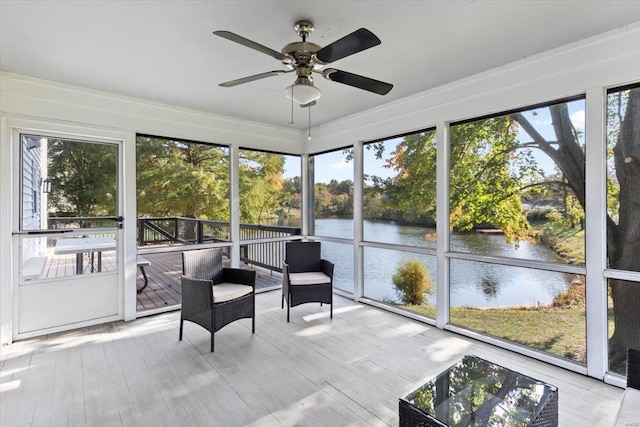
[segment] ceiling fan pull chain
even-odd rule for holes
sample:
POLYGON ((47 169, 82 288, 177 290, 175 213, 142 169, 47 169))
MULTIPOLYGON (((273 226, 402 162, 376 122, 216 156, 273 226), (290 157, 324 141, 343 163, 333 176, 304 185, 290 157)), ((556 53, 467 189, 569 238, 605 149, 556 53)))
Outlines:
MULTIPOLYGON (((294 123, 294 101, 292 96, 291 101, 291 119, 289 124, 293 125, 294 123)), ((292 94, 293 92, 293 87, 292 89, 292 94)))
POLYGON ((311 140, 310 126, 311 124, 311 109, 312 105, 309 105, 308 108, 308 140, 311 140))

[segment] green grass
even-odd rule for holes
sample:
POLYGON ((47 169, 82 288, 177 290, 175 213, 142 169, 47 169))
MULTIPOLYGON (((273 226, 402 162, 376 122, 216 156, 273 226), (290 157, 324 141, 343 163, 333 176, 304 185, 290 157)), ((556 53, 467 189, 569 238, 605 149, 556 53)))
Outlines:
MULTIPOLYGON (((541 350, 582 363, 586 363, 586 325, 584 308, 552 308, 548 307, 528 308, 496 308, 484 309, 457 307, 451 307, 450 312, 450 322, 459 326, 541 350)), ((403 309, 432 318, 436 316, 435 306, 419 305, 398 305, 403 309)))
POLYGON ((575 264, 584 264, 584 257, 585 237, 584 230, 569 227, 561 228, 546 222, 532 223, 531 225, 533 232, 531 233, 534 237, 547 246, 561 257, 566 259, 568 263, 575 264))

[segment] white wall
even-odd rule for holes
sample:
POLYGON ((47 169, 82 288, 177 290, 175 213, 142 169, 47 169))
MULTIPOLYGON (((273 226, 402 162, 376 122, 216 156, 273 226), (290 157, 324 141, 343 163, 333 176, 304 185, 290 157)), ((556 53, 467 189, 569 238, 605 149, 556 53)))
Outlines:
MULTIPOLYGON (((59 84, 7 73, 0 74, 0 337, 2 344, 11 341, 13 252, 10 238, 13 225, 15 185, 12 181, 11 138, 11 120, 25 118, 42 122, 45 128, 47 122, 114 131, 124 134, 130 145, 135 143, 135 132, 259 149, 274 150, 292 154, 317 152, 445 123, 543 102, 602 88, 640 81, 640 23, 561 48, 451 84, 311 129, 315 138, 307 143, 300 131, 232 119, 59 84)), ((134 147, 125 147, 125 156, 136 156, 134 147)), ((124 184, 127 189, 135 189, 134 177, 130 176, 131 181, 124 184)), ((135 194, 127 194, 124 199, 135 200, 135 194)))

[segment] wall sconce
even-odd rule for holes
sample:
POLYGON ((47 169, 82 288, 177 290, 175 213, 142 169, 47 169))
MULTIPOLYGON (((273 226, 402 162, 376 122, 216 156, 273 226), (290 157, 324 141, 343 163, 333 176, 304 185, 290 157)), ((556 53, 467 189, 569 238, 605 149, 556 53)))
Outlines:
POLYGON ((50 193, 52 188, 52 181, 48 178, 43 180, 42 181, 41 183, 42 187, 42 192, 45 193, 50 193))

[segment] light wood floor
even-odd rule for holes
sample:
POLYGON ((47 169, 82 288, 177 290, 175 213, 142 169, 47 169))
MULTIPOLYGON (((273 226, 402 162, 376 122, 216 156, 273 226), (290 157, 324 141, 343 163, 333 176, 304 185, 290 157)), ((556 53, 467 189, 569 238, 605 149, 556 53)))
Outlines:
POLYGON ((16 342, 0 350, 0 423, 3 427, 28 425, 111 426, 381 426, 398 424, 398 398, 407 394, 466 354, 471 353, 558 386, 561 426, 611 426, 622 391, 610 385, 393 314, 335 296, 334 318, 330 321, 328 305, 308 304, 292 308, 291 323, 286 323, 286 310, 280 310, 280 291, 257 294, 256 334, 250 334, 250 320, 242 320, 229 325, 216 334, 216 352, 210 354, 208 332, 193 324, 185 323, 185 340, 178 341, 179 311, 143 318, 130 322, 118 322, 16 342))

